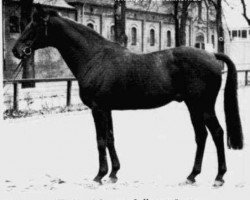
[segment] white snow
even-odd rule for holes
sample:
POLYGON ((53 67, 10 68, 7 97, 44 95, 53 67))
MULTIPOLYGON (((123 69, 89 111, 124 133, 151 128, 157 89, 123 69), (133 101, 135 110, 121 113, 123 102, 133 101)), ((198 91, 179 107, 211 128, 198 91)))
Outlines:
MULTIPOLYGON (((193 129, 189 118, 189 114, 184 104, 174 102, 162 108, 150 110, 130 111, 113 111, 115 141, 118 154, 121 164, 121 169, 118 174, 118 182, 114 184, 108 184, 108 176, 104 178, 104 185, 97 185, 92 181, 98 170, 98 157, 94 124, 90 111, 51 115, 45 117, 38 117, 4 121, 1 125, 0 156, 0 200, 78 200, 82 199, 99 200, 110 200, 114 199, 125 200, 166 200, 235 199, 244 200, 249 198, 250 188, 250 165, 249 138, 250 126, 249 122, 250 114, 249 100, 250 96, 250 87, 240 87, 239 96, 241 115, 245 139, 245 147, 243 151, 234 151, 226 149, 228 171, 225 177, 225 185, 218 189, 211 188, 217 172, 217 157, 215 148, 210 136, 209 136, 204 157, 202 173, 198 176, 196 186, 179 186, 186 178, 192 168, 196 148, 193 129)), ((223 90, 221 90, 216 108, 220 122, 225 130, 223 103, 223 90)))

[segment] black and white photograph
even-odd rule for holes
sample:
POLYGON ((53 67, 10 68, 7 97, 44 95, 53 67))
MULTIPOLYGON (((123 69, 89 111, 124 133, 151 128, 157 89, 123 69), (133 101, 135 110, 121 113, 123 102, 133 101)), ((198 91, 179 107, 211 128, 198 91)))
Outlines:
POLYGON ((2 35, 0 41, 0 200, 236 200, 247 200, 250 195, 250 19, 250 0, 2 0, 0 4, 0 27, 2 35))

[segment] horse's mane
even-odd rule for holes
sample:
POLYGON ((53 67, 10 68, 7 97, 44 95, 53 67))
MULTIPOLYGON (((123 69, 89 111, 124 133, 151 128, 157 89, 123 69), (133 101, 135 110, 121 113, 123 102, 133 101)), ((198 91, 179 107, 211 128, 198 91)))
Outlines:
POLYGON ((88 39, 96 39, 101 41, 99 42, 103 42, 109 45, 117 48, 118 47, 123 49, 127 49, 124 47, 120 46, 120 44, 119 43, 110 41, 105 38, 94 30, 89 27, 86 26, 70 18, 62 16, 57 12, 53 10, 49 10, 48 13, 51 17, 57 17, 61 19, 81 34, 88 37, 94 37, 88 39))
POLYGON ((45 11, 49 14, 49 16, 55 17, 56 16, 60 16, 58 12, 54 10, 49 10, 45 11))
POLYGON ((53 17, 58 17, 62 19, 72 26, 74 29, 83 34, 86 35, 87 31, 88 33, 90 32, 92 36, 99 38, 97 39, 106 40, 105 38, 92 29, 88 27, 83 25, 84 24, 79 23, 74 20, 73 20, 70 18, 62 16, 57 12, 53 10, 49 10, 51 11, 48 11, 48 14, 53 17))

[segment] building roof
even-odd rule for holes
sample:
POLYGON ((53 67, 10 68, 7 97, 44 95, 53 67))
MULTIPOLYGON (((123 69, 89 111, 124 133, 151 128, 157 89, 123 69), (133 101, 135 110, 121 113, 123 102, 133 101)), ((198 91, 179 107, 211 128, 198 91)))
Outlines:
MULTIPOLYGON (((172 11, 171 6, 166 6, 162 4, 162 1, 152 1, 149 4, 150 0, 144 0, 142 1, 127 1, 126 4, 127 9, 135 10, 138 11, 142 11, 155 12, 161 14, 168 14, 172 13, 172 11)), ((77 3, 80 4, 89 4, 101 6, 113 6, 114 4, 114 0, 65 0, 69 3, 72 3, 72 5, 77 3)))
POLYGON ((69 5, 69 4, 64 1, 66 0, 34 0, 34 3, 38 3, 49 6, 62 7, 60 8, 74 9, 74 7, 69 5))
MULTIPOLYGON (((34 3, 35 4, 39 4, 37 3, 44 5, 54 7, 69 9, 75 9, 74 7, 70 5, 64 0, 34 0, 33 4, 34 3)), ((11 0, 15 2, 20 2, 20 0, 11 0)))

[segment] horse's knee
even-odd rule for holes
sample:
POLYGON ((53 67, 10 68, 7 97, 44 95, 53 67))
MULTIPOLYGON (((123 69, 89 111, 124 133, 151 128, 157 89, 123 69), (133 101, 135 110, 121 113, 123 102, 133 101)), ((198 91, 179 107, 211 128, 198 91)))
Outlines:
POLYGON ((114 144, 114 138, 113 133, 111 130, 109 133, 108 131, 107 138, 107 143, 111 145, 114 144))
POLYGON ((224 133, 223 129, 220 127, 218 127, 215 131, 211 133, 212 135, 212 137, 215 142, 218 141, 223 141, 223 137, 224 133))
POLYGON ((208 127, 209 128, 212 135, 214 137, 219 138, 217 137, 222 137, 224 132, 223 131, 223 130, 219 124, 217 120, 217 118, 214 114, 208 113, 204 113, 204 119, 205 123, 208 127))

